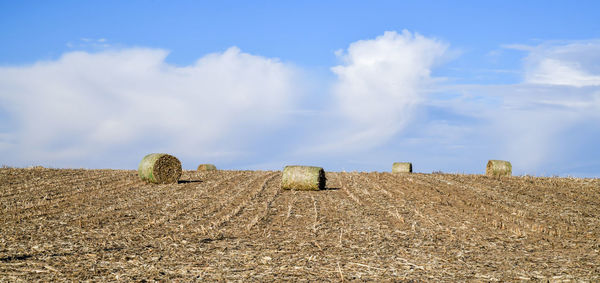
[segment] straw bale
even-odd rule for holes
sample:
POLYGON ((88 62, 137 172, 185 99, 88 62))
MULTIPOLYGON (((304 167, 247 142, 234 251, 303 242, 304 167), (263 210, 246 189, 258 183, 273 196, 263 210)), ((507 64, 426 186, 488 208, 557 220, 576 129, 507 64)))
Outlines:
POLYGON ((489 160, 486 167, 486 175, 491 176, 511 176, 512 174, 512 166, 510 162, 501 160, 489 160))
POLYGON ((394 164, 393 162, 392 173, 412 173, 412 163, 408 162, 395 162, 394 164))
POLYGON ((282 175, 282 181, 281 185, 283 189, 290 190, 320 190, 325 188, 326 180, 325 173, 322 167, 306 166, 294 166, 285 166, 282 175))
POLYGON ((147 182, 160 184, 169 183, 174 183, 178 181, 182 174, 182 169, 181 162, 174 156, 162 153, 153 153, 145 156, 140 163, 138 169, 138 174, 141 179, 147 182))
POLYGON ((199 171, 210 171, 217 170, 216 166, 212 164, 200 164, 197 169, 199 171))

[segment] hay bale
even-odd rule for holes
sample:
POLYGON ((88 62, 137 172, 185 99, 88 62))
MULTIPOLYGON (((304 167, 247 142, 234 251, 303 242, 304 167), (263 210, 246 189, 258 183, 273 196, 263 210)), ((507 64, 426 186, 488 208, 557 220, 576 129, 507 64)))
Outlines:
POLYGON ((25 168, 25 169, 30 170, 39 170, 46 169, 42 166, 36 165, 38 166, 30 166, 25 168))
POLYGON ((497 160, 489 160, 486 167, 486 175, 491 176, 511 176, 512 174, 512 167, 511 163, 507 161, 497 160))
POLYGON ((200 164, 197 169, 199 171, 210 171, 217 170, 216 166, 212 164, 200 164))
POLYGON ((306 166, 285 166, 282 175, 282 184, 281 182, 282 189, 291 190, 291 189, 298 190, 320 190, 325 188, 326 180, 325 173, 322 167, 306 166))
POLYGON ((174 156, 162 153, 153 153, 145 156, 140 163, 138 169, 138 174, 141 179, 147 182, 164 184, 165 183, 174 183, 178 181, 181 176, 182 172, 181 162, 174 156))
POLYGON ((412 173, 412 163, 408 162, 395 162, 394 164, 393 162, 392 173, 412 173))

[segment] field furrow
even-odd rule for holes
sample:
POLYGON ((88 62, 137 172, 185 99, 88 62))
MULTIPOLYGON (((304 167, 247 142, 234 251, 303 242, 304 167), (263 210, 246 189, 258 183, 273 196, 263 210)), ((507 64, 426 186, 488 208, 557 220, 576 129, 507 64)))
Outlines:
POLYGON ((257 194, 251 198, 251 202, 245 205, 238 214, 239 214, 234 220, 227 223, 229 230, 234 233, 242 231, 247 232, 264 219, 271 212, 275 212, 271 206, 273 202, 280 194, 282 190, 280 189, 281 177, 281 172, 272 172, 268 177, 261 185, 261 189, 258 194, 257 194))
MULTIPOLYGON (((82 196, 87 196, 101 188, 107 191, 118 189, 106 184, 112 184, 117 180, 132 180, 132 174, 128 172, 113 170, 109 173, 94 172, 82 170, 75 171, 71 170, 64 172, 54 169, 50 170, 44 169, 42 170, 33 170, 40 174, 52 174, 57 173, 58 176, 51 178, 45 178, 38 176, 26 176, 32 179, 20 184, 16 190, 7 189, 6 191, 13 191, 9 196, 1 198, 3 205, 7 211, 12 210, 20 214, 32 209, 39 209, 50 207, 61 207, 82 196)), ((4 187, 1 191, 5 191, 4 187)))
MULTIPOLYGON (((251 182, 244 186, 243 194, 237 194, 231 203, 231 207, 227 209, 224 209, 215 215, 210 222, 209 229, 214 230, 220 230, 223 226, 240 217, 246 208, 255 209, 254 205, 254 201, 267 189, 269 181, 271 181, 277 176, 278 172, 260 172, 260 178, 253 179, 251 182)), ((245 225, 239 224, 233 228, 236 229, 241 229, 245 225)), ((247 219, 240 219, 243 221, 247 219)))
POLYGON ((594 179, 515 177, 495 178, 478 175, 365 173, 327 172, 327 189, 319 191, 281 190, 281 171, 184 171, 179 183, 156 185, 140 181, 135 170, 74 170, 1 168, 0 174, 0 281, 357 281, 516 281, 520 280, 555 281, 600 281, 600 180, 594 179))

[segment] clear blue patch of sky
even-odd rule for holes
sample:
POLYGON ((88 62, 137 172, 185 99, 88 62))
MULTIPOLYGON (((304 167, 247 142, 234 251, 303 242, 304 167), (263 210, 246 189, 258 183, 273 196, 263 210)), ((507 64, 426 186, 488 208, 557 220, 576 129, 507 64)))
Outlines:
POLYGON ((332 66, 338 62, 332 52, 358 40, 374 38, 387 30, 407 30, 440 39, 463 52, 461 59, 449 65, 448 69, 463 69, 470 77, 485 76, 483 69, 515 69, 515 59, 501 54, 498 59, 489 55, 503 44, 534 42, 538 40, 573 40, 599 37, 600 23, 597 19, 597 13, 600 9, 600 1, 337 1, 140 1, 0 1, 0 64, 19 64, 54 58, 71 49, 66 43, 77 43, 82 38, 107 39, 107 43, 124 47, 135 46, 163 48, 171 51, 167 61, 180 65, 190 64, 206 53, 222 51, 231 46, 239 46, 243 51, 268 57, 277 57, 304 66, 332 66))

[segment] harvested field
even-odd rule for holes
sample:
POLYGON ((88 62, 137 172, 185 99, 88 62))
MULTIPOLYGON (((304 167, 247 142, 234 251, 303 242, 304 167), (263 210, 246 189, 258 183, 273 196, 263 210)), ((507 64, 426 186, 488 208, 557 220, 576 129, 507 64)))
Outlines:
POLYGON ((484 281, 545 280, 558 281, 578 279, 600 281, 600 179, 589 179, 514 177, 499 178, 475 175, 363 173, 327 173, 327 189, 322 191, 286 191, 280 189, 281 171, 184 171, 178 184, 147 184, 139 179, 135 170, 0 169, 0 281, 61 280, 195 280, 262 281, 285 280, 316 281, 397 280, 414 279, 428 281, 480 280, 484 281))

